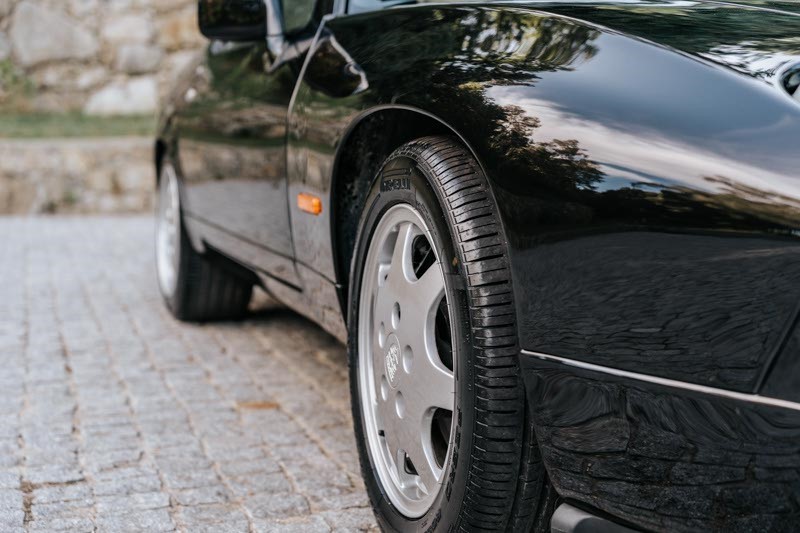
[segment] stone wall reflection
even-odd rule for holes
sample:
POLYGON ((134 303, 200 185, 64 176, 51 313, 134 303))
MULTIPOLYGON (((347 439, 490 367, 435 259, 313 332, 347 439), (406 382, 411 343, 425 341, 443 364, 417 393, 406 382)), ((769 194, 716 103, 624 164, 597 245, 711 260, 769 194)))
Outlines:
POLYGON ((552 480, 562 497, 583 502, 642 527, 659 531, 794 531, 800 517, 800 412, 747 404, 715 397, 684 395, 675 390, 645 387, 592 374, 575 375, 531 359, 526 360, 530 402, 534 407, 539 441, 552 480))

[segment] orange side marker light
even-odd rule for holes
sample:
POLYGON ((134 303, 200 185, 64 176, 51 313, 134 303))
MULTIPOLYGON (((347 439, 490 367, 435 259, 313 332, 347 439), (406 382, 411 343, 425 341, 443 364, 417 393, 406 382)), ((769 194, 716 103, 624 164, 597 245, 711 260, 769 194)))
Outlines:
POLYGON ((297 199, 299 209, 316 216, 322 213, 322 202, 320 198, 306 193, 299 193, 297 199))

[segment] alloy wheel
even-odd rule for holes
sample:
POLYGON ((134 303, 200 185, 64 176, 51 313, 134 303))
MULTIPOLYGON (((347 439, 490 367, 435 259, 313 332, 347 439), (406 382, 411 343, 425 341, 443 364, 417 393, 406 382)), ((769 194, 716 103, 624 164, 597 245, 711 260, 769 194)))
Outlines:
POLYGON ((408 204, 396 204, 385 213, 375 228, 365 262, 359 306, 359 362, 358 373, 361 404, 370 456, 383 489, 394 506, 406 517, 415 518, 424 515, 432 505, 441 488, 447 468, 449 443, 452 439, 452 417, 455 401, 455 383, 449 308, 446 299, 444 273, 429 230, 419 212, 408 204))
POLYGON ((173 168, 166 164, 162 172, 159 188, 156 227, 156 259, 158 280, 162 293, 167 296, 171 296, 176 290, 179 257, 180 235, 180 198, 177 177, 173 168))

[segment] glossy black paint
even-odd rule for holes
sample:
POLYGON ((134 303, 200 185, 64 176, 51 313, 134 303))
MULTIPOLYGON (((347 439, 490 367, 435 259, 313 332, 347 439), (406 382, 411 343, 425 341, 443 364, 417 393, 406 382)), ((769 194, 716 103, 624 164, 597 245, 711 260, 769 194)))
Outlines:
MULTIPOLYGON (((235 189, 223 185, 202 205, 192 201, 192 172, 183 171, 190 208, 201 218, 220 217, 216 228, 192 231, 199 242, 224 232, 214 247, 258 270, 277 296, 342 338, 351 226, 378 164, 401 141, 432 133, 450 132, 472 149, 491 181, 509 241, 522 348, 608 368, 675 380, 679 386, 655 385, 522 355, 531 407, 550 476, 561 495, 644 528, 663 530, 716 529, 791 530, 800 508, 800 410, 750 401, 753 394, 799 402, 800 350, 796 328, 800 298, 800 183, 797 142, 800 137, 800 105, 784 87, 787 72, 800 63, 800 12, 793 3, 752 1, 770 11, 720 3, 648 2, 573 6, 555 3, 407 7, 326 20, 291 74, 298 83, 286 104, 287 128, 273 137, 286 139, 285 166, 273 174, 253 171, 254 184, 263 179, 278 188, 248 203, 224 197, 235 189), (298 210, 292 200, 302 191, 323 198, 324 215, 316 218, 298 210), (741 393, 740 397, 704 393, 702 387, 741 393)), ((219 125, 265 116, 256 98, 220 98, 219 125)), ((194 136, 167 128, 163 138, 182 162, 194 136)), ((243 138, 227 137, 224 152, 234 154, 248 146, 243 138)), ((220 153, 198 167, 207 169, 231 157, 220 153)), ((256 135, 259 158, 269 152, 263 137, 256 135)))
POLYGON ((286 192, 286 163, 285 154, 286 120, 289 104, 302 62, 300 57, 284 64, 270 75, 265 75, 265 61, 269 61, 266 45, 262 42, 225 44, 217 42, 210 46, 203 61, 196 65, 191 75, 180 88, 172 127, 179 140, 179 150, 175 157, 180 166, 184 186, 186 214, 200 223, 213 226, 217 231, 211 245, 238 258, 244 256, 249 265, 269 272, 290 283, 299 284, 293 261, 294 254, 290 228, 286 192))
MULTIPOLYGON (((403 105, 428 112, 445 121, 471 145, 493 181, 513 250, 513 266, 520 291, 521 341, 524 348, 697 383, 751 391, 790 321, 798 295, 797 246, 792 233, 798 220, 794 141, 800 124, 797 104, 759 81, 650 44, 568 19, 517 8, 443 8, 402 10, 330 21, 319 48, 334 39, 364 71, 370 89, 348 97, 332 99, 327 92, 302 85, 295 103, 293 120, 302 123, 307 141, 324 134, 332 148, 357 114, 379 104, 403 105), (316 107, 327 103, 341 125, 334 123, 316 107)), ((314 187, 303 174, 313 165, 301 165, 290 175, 290 187, 314 187)), ((694 17, 698 30, 704 18, 690 10, 676 8, 672 18, 694 17)), ((290 159, 318 153, 306 146, 290 146, 290 159)), ((313 71, 329 57, 318 53, 306 67, 313 71)), ((322 273, 333 274, 324 264, 314 264, 322 273)), ((609 18, 626 16, 610 10, 609 18)))

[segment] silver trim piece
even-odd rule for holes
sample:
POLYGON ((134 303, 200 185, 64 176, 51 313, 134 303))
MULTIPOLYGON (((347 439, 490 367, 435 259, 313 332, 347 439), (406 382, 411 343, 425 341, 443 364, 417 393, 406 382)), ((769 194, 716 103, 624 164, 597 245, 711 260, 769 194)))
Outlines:
POLYGON ((617 369, 551 355, 521 349, 522 354, 547 361, 555 362, 586 370, 649 383, 674 388, 751 403, 800 411, 800 403, 793 402, 754 394, 743 393, 675 380, 617 369))
POLYGON ((634 533, 634 530, 620 525, 601 517, 596 516, 566 503, 564 503, 557 508, 551 520, 551 533, 634 533))

